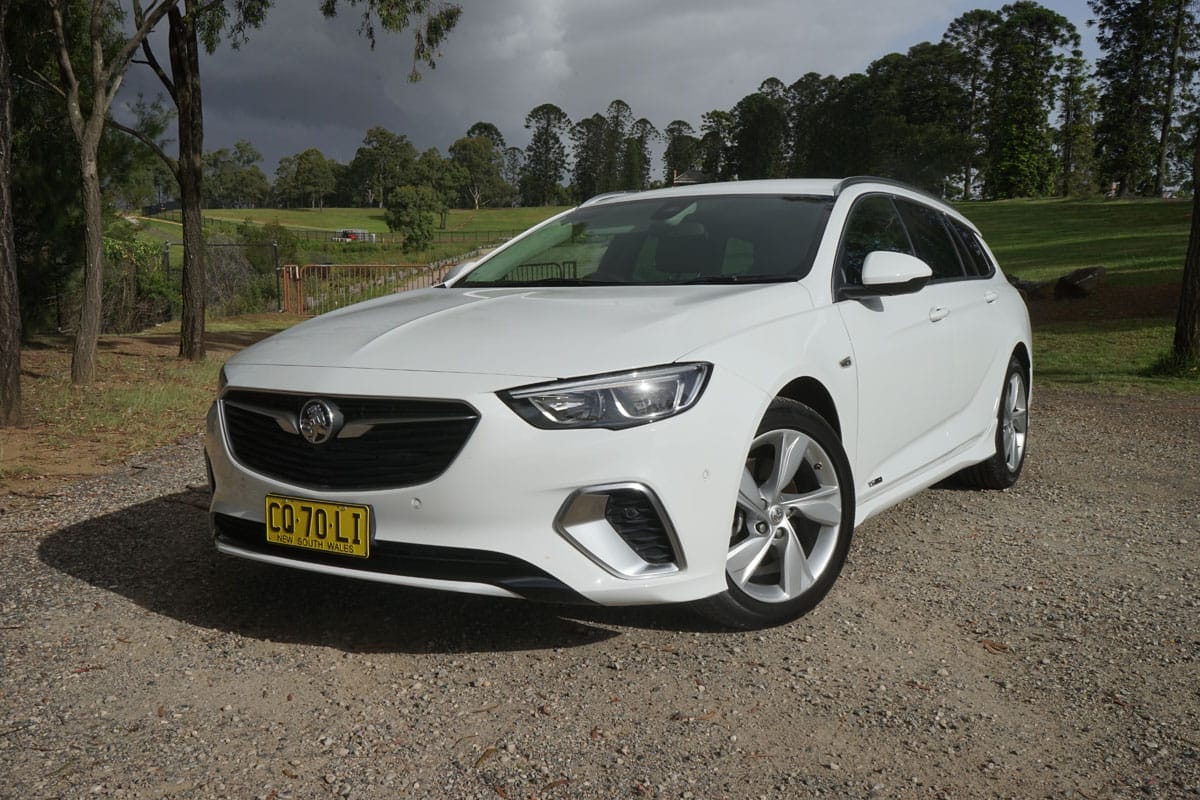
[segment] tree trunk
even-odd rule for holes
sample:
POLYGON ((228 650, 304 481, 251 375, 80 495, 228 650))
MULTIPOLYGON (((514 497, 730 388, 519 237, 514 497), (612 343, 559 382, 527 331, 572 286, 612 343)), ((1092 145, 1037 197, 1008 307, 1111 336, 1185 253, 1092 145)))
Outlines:
POLYGON ((1187 0, 1178 0, 1172 34, 1171 48, 1168 54, 1168 72, 1158 146, 1158 154, 1154 184, 1154 196, 1161 197, 1163 192, 1167 162, 1169 138, 1174 116, 1175 96, 1178 79, 1187 4, 1187 0))
MULTIPOLYGON (((1200 192, 1194 192, 1190 237, 1185 261, 1180 300, 1173 344, 1173 352, 1177 360, 1184 364, 1195 364, 1200 358, 1200 192)), ((1198 137, 1193 160, 1193 185, 1198 187, 1200 179, 1200 137, 1198 137)))
POLYGON ((80 166, 85 228, 85 256, 83 293, 79 320, 74 342, 71 365, 71 378, 74 385, 90 384, 94 381, 96 369, 96 350, 101 327, 103 284, 103 213, 98 165, 98 152, 99 134, 91 131, 91 125, 81 144, 80 166))
POLYGON ((177 6, 169 11, 170 57, 178 116, 179 152, 178 164, 184 256, 182 278, 182 305, 179 356, 192 362, 205 359, 206 285, 206 264, 202 217, 203 123, 198 43, 194 15, 194 0, 186 0, 182 12, 177 6))
MULTIPOLYGON (((22 422, 22 399, 20 379, 21 332, 12 206, 11 177, 13 132, 11 122, 11 62, 5 37, 0 33, 0 427, 17 425, 22 422)), ((3 31, 10 6, 10 0, 0 0, 0 31, 3 31)))

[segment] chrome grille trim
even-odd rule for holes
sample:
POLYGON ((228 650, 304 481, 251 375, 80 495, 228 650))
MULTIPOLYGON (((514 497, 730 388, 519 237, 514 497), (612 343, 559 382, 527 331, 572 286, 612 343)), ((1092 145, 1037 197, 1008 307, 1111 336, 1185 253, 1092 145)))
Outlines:
POLYGON ((461 401, 287 393, 228 388, 221 398, 222 417, 232 457, 244 466, 268 477, 306 489, 360 491, 399 488, 429 482, 444 472, 463 449, 480 416, 472 407, 461 401), (337 405, 346 419, 336 438, 319 445, 308 444, 299 434, 299 411, 307 401, 318 398, 337 405))

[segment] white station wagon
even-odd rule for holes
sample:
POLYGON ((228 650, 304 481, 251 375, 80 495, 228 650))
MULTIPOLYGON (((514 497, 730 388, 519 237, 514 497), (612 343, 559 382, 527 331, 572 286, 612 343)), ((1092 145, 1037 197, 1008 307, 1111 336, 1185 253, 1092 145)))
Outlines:
POLYGON ((511 597, 615 605, 687 603, 724 625, 747 628, 784 623, 808 611, 829 591, 844 562, 855 525, 956 472, 980 488, 1006 488, 1018 480, 1026 448, 1032 355, 1028 314, 975 227, 953 208, 917 190, 877 178, 722 183, 598 197, 537 226, 435 287, 369 301, 313 319, 245 350, 227 362, 207 426, 212 528, 220 552, 271 564, 402 585, 511 597))

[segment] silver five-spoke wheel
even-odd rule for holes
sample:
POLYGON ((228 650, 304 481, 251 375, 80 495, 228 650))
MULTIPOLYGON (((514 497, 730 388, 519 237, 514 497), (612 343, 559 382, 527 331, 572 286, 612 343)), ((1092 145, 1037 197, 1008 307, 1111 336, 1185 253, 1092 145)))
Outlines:
POLYGON ((749 596, 768 604, 794 599, 812 587, 831 562, 842 519, 842 502, 838 477, 827 452, 809 436, 796 430, 773 430, 757 437, 752 444, 740 487, 732 541, 727 558, 728 579, 749 596))
POLYGON ((750 445, 741 476, 726 553, 726 591, 697 603, 697 609, 714 620, 733 627, 756 628, 792 620, 812 608, 827 593, 845 561, 854 522, 854 494, 849 465, 836 432, 814 410, 795 401, 779 399, 772 403, 750 445))
POLYGON ((1023 374, 1019 371, 1010 371, 1002 404, 1000 419, 1002 446, 1007 469, 1011 472, 1017 471, 1023 462, 1028 425, 1028 395, 1023 374))

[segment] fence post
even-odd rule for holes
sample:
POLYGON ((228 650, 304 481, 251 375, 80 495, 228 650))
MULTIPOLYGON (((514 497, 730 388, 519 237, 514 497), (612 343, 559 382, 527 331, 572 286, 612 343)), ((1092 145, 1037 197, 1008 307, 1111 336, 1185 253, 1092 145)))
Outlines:
POLYGON ((278 241, 271 242, 273 250, 273 262, 277 279, 277 312, 283 312, 282 278, 279 262, 279 250, 278 241))

